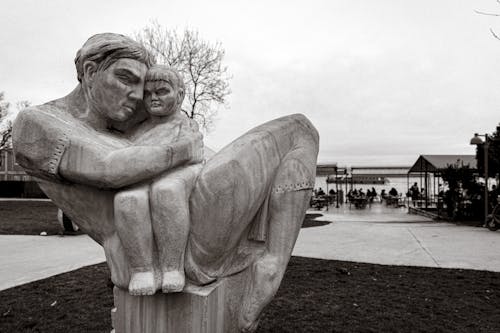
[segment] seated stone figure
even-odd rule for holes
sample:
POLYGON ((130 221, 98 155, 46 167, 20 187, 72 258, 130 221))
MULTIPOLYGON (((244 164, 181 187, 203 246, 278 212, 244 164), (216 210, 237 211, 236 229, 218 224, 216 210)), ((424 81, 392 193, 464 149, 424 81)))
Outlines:
MULTIPOLYGON (((202 156, 193 156, 188 165, 180 166, 156 179, 150 184, 143 184, 118 192, 114 200, 114 216, 116 229, 123 246, 130 265, 131 273, 129 292, 133 295, 151 295, 156 293, 153 258, 153 241, 158 250, 163 292, 181 292, 185 284, 184 263, 184 256, 189 230, 189 213, 188 200, 201 167, 202 156)), ((146 145, 167 144, 195 136, 201 137, 196 122, 186 117, 180 110, 184 96, 184 86, 181 76, 174 70, 162 65, 155 65, 148 70, 145 80, 144 98, 145 106, 150 118, 139 125, 129 136, 134 145, 146 145)))
MULTIPOLYGON (((127 289, 131 279, 131 267, 114 222, 114 201, 116 194, 128 187, 155 180, 175 168, 187 164, 202 148, 201 138, 187 138, 167 144, 136 144, 123 134, 110 128, 116 123, 128 123, 131 129, 137 128, 134 118, 137 114, 143 98, 144 80, 151 63, 149 54, 136 42, 122 35, 108 33, 92 36, 78 52, 75 61, 79 83, 69 95, 45 104, 28 108, 19 114, 13 126, 13 142, 17 161, 29 173, 38 178, 40 186, 50 199, 91 237, 103 246, 113 282, 118 288, 127 289)), ((250 331, 255 329, 260 314, 275 294, 283 276, 304 217, 314 183, 319 140, 318 133, 306 117, 296 114, 270 121, 247 132, 207 160, 200 173, 189 198, 190 228, 184 259, 186 277, 194 284, 203 285, 219 279, 248 273, 249 277, 241 288, 242 298, 237 301, 237 318, 239 330, 250 331)), ((155 290, 161 289, 161 273, 158 251, 152 252, 155 275, 155 290)))

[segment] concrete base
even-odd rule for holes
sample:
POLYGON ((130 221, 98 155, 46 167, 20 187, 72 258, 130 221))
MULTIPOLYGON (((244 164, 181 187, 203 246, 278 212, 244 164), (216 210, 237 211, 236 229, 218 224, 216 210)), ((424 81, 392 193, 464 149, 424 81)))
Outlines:
POLYGON ((164 294, 160 292, 152 296, 132 296, 125 290, 114 287, 114 298, 115 308, 111 311, 112 323, 115 333, 154 333, 158 332, 171 333, 211 333, 238 332, 238 315, 241 303, 242 291, 241 284, 245 274, 241 274, 224 279, 204 287, 188 285, 183 292, 164 294))

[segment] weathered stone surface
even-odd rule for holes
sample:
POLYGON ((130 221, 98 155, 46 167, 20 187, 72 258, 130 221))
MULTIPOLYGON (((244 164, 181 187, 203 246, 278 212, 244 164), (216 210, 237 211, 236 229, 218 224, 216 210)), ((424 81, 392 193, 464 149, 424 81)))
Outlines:
POLYGON ((246 273, 243 272, 227 278, 223 278, 207 286, 199 286, 188 284, 182 293, 158 293, 153 296, 136 297, 131 295, 125 290, 115 287, 114 291, 115 305, 112 315, 114 328, 116 333, 154 332, 191 333, 221 333, 238 332, 238 303, 242 300, 246 273))
MULTIPOLYGON (((172 85, 173 95, 153 103, 147 100, 160 89, 156 86, 144 88, 146 75, 151 65, 146 51, 138 44, 126 37, 114 34, 102 34, 91 37, 77 54, 75 61, 80 82, 73 92, 60 99, 21 111, 13 127, 13 140, 17 161, 31 174, 38 178, 41 188, 77 225, 104 247, 113 282, 119 288, 145 294, 159 290, 170 291, 165 273, 168 269, 169 252, 180 254, 173 261, 193 284, 204 285, 239 275, 246 277, 237 288, 222 288, 226 294, 236 295, 229 326, 248 331, 255 329, 260 313, 273 297, 282 279, 303 219, 314 183, 319 135, 307 118, 299 114, 279 118, 252 129, 211 157, 193 174, 182 176, 184 194, 177 196, 173 202, 187 205, 181 210, 190 214, 177 221, 187 221, 188 229, 178 230, 186 223, 177 223, 169 214, 177 207, 165 197, 151 195, 156 184, 172 183, 168 177, 177 171, 182 172, 202 159, 202 139, 195 129, 181 139, 173 139, 161 134, 178 124, 185 127, 186 122, 175 117, 159 123, 153 111, 157 106, 169 111, 179 107, 179 86, 172 85), (153 272, 135 287, 129 287, 134 272, 153 272), (151 96, 144 98, 150 105, 150 116, 143 106, 144 90, 151 96), (130 201, 117 202, 121 195, 131 190, 133 195, 123 196, 130 201)), ((136 296, 135 302, 147 302, 148 296, 136 296)))

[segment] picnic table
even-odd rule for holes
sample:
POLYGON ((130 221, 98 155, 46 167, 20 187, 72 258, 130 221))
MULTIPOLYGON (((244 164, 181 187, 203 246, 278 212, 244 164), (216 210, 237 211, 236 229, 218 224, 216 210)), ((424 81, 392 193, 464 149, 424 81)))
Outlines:
POLYGON ((312 208, 321 209, 324 207, 328 206, 329 202, 329 199, 327 195, 322 195, 320 196, 315 196, 311 197, 310 207, 312 208))
POLYGON ((368 198, 365 196, 362 196, 358 197, 354 197, 350 198, 350 203, 354 204, 355 208, 362 209, 366 208, 366 207, 368 203, 368 198))
POLYGON ((403 197, 401 195, 395 196, 388 195, 385 199, 386 201, 386 205, 388 206, 401 207, 405 206, 403 197))

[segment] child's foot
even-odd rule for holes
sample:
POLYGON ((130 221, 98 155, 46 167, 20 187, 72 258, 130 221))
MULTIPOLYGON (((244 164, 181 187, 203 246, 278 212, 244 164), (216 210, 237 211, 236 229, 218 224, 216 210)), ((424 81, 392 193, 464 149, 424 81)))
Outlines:
POLYGON ((175 270, 176 271, 168 271, 163 273, 162 282, 162 289, 163 293, 180 292, 182 291, 185 285, 185 276, 184 272, 179 271, 175 270))
POLYGON ((154 274, 151 270, 147 272, 137 272, 132 274, 129 285, 129 293, 134 296, 149 295, 154 295, 156 290, 155 289, 155 283, 154 274))

